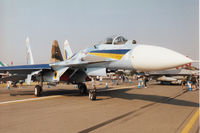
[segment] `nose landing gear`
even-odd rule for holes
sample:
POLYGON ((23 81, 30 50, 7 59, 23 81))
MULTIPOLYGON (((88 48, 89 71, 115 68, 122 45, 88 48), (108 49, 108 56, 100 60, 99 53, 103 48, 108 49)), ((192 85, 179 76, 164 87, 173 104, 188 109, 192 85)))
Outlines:
POLYGON ((96 100, 96 89, 93 89, 89 91, 89 99, 92 100, 96 100))
MULTIPOLYGON (((87 88, 85 84, 83 83, 79 83, 78 86, 80 94, 80 95, 84 95, 88 94, 87 88)), ((89 99, 92 100, 96 100, 96 88, 94 84, 93 89, 92 88, 89 92, 89 99)))
POLYGON ((89 99, 93 101, 94 100, 96 100, 96 84, 94 78, 92 78, 92 86, 93 90, 92 88, 89 92, 89 99))

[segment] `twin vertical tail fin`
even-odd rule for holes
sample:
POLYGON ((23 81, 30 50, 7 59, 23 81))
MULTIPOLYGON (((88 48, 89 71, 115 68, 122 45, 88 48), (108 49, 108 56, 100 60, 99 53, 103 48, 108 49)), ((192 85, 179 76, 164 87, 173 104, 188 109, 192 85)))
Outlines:
MULTIPOLYGON (((32 52, 31 50, 29 38, 27 36, 26 41, 26 58, 27 64, 30 64, 28 65, 33 64, 34 64, 34 62, 32 52)), ((31 81, 31 79, 32 75, 30 74, 28 75, 27 76, 26 80, 25 80, 28 85, 30 85, 31 81)))
MULTIPOLYGON (((58 41, 56 40, 54 40, 52 45, 51 56, 50 62, 56 62, 63 61, 63 57, 61 53, 61 51, 59 47, 58 41)), ((68 60, 71 56, 72 57, 73 54, 68 41, 67 39, 64 43, 64 60, 68 60)))
POLYGON ((30 46, 30 42, 28 36, 26 39, 26 58, 27 64, 34 64, 34 62, 32 52, 30 46))
POLYGON ((51 57, 50 62, 53 63, 51 62, 56 62, 63 61, 63 59, 60 48, 59 47, 58 41, 56 40, 54 40, 52 46, 51 53, 51 57))
POLYGON ((64 59, 67 60, 72 57, 73 54, 68 41, 67 39, 64 43, 64 59))

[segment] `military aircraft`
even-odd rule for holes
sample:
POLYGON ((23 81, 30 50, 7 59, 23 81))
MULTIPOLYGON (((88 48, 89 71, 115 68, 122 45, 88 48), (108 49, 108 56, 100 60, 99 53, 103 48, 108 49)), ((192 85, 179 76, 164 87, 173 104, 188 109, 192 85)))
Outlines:
MULTIPOLYGON (((157 80, 155 81, 160 81, 161 84, 181 84, 183 77, 184 76, 189 76, 193 75, 198 76, 199 74, 199 70, 190 70, 186 69, 183 67, 182 67, 178 69, 175 68, 167 70, 161 71, 155 71, 147 73, 146 74, 153 79, 157 80)), ((188 65, 187 63, 186 65, 188 65)))
POLYGON ((32 52, 31 50, 29 37, 27 37, 26 40, 26 58, 27 64, 34 64, 34 62, 32 52))
MULTIPOLYGON (((13 86, 16 86, 16 83, 20 82, 24 82, 26 79, 27 81, 31 80, 31 76, 30 75, 22 74, 24 73, 15 74, 11 74, 7 72, 8 73, 0 74, 1 76, 2 74, 0 81, 6 82, 7 81, 11 81, 13 82, 13 86)), ((26 40, 26 61, 29 66, 30 63, 30 65, 32 64, 33 66, 34 62, 33 57, 30 45, 29 37, 27 37, 26 40)), ((4 64, 6 63, 1 63, 5 65, 2 67, 9 66, 4 64)))
MULTIPOLYGON (((0 67, 2 67, 9 66, 7 64, 1 61, 0 62, 0 67)), ((0 74, 0 78, 7 76, 9 74, 1 73, 0 74)))
POLYGON ((22 74, 27 75, 31 74, 34 81, 40 81, 40 85, 35 85, 34 92, 35 96, 41 96, 42 92, 43 82, 55 83, 62 82, 68 83, 77 84, 81 94, 87 93, 87 88, 84 82, 90 81, 90 76, 106 76, 107 69, 113 70, 120 69, 124 69, 132 70, 134 69, 142 71, 146 71, 163 70, 177 67, 192 62, 191 59, 177 52, 162 47, 149 45, 139 44, 135 44, 134 40, 128 40, 122 36, 116 36, 114 37, 110 37, 101 43, 80 51, 76 53, 72 56, 66 60, 58 62, 47 64, 22 65, 18 66, 1 67, 0 72, 6 73, 7 72, 11 73, 12 75, 17 74, 22 74))

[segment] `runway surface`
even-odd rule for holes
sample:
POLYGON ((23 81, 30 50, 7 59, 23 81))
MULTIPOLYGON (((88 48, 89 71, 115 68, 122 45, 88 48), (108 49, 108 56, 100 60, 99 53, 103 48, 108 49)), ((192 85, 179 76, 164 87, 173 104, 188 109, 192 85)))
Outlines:
POLYGON ((121 132, 132 133, 134 132, 141 133, 151 132, 156 133, 175 133, 184 132, 199 133, 199 120, 198 122, 199 114, 198 110, 199 104, 199 91, 187 91, 182 89, 181 86, 159 85, 151 85, 147 88, 138 89, 136 85, 131 83, 125 83, 105 89, 105 84, 98 86, 97 101, 90 101, 87 96, 80 96, 78 90, 72 85, 59 85, 56 87, 47 88, 45 85, 44 92, 44 96, 37 98, 33 96, 33 86, 24 86, 21 88, 13 88, 9 91, 4 88, 0 88, 0 133, 53 133, 57 132, 62 133, 73 133, 78 132, 82 133, 93 132, 106 133, 116 132, 121 133, 121 132))

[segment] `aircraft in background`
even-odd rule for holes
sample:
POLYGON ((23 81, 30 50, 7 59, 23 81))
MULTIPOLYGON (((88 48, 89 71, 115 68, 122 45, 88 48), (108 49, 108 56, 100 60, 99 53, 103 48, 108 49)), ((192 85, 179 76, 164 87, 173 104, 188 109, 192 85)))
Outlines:
MULTIPOLYGON (((1 75, 4 75, 2 76, 1 76, 0 81, 6 82, 7 81, 12 81, 13 85, 13 86, 17 86, 15 85, 19 82, 22 83, 26 80, 30 82, 31 78, 31 76, 26 74, 12 74, 8 72, 6 73, 0 74, 1 75)), ((29 37, 27 37, 26 40, 26 59, 27 65, 33 65, 34 63, 33 57, 30 45, 29 37)), ((5 67, 5 66, 6 65, 2 66, 5 67)))
POLYGON ((81 94, 87 93, 87 88, 84 82, 90 81, 90 76, 106 76, 106 69, 114 70, 119 69, 129 70, 150 71, 163 70, 177 67, 186 64, 193 62, 191 59, 177 52, 161 47, 149 45, 137 44, 133 43, 133 40, 128 40, 121 36, 117 36, 115 37, 110 37, 100 44, 95 45, 88 48, 80 51, 75 54, 70 58, 64 61, 47 64, 24 65, 18 66, 1 67, 0 72, 4 73, 8 72, 13 75, 17 74, 21 74, 26 75, 32 74, 32 78, 35 81, 40 81, 40 85, 35 85, 34 92, 35 96, 40 96, 42 93, 43 82, 56 83, 63 82, 68 83, 77 84, 81 94))
MULTIPOLYGON (((1 61, 0 62, 0 67, 2 67, 9 66, 7 64, 1 61)), ((0 78, 4 77, 8 75, 7 73, 0 73, 0 78)))
POLYGON ((7 64, 1 61, 0 62, 0 67, 2 67, 9 66, 7 64))
POLYGON ((27 37, 26 40, 26 58, 27 64, 34 64, 34 62, 32 52, 31 50, 29 37, 27 37))
MULTIPOLYGON (((183 76, 189 76, 193 75, 198 76, 199 74, 199 70, 190 70, 183 68, 179 68, 181 69, 172 69, 161 71, 157 71, 146 73, 148 76, 157 81, 160 81, 161 84, 181 84, 183 76)), ((186 64, 187 66, 189 65, 187 64, 186 64)))

